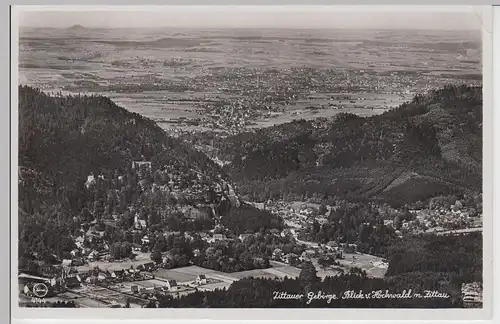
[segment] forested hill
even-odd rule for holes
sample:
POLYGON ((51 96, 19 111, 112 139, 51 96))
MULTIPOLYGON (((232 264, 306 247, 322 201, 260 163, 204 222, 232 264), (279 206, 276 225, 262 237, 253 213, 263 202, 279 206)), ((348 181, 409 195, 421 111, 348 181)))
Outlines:
POLYGON ((299 196, 292 198, 343 196, 357 199, 362 198, 378 197, 397 204, 426 199, 433 195, 467 190, 480 191, 482 178, 482 91, 480 87, 449 86, 415 97, 413 100, 381 115, 363 118, 356 115, 341 113, 330 119, 323 118, 310 121, 301 120, 256 131, 243 133, 217 142, 219 158, 231 162, 227 170, 239 185, 241 193, 245 193, 256 200, 279 196, 299 196))
POLYGON ((207 156, 179 140, 166 135, 164 131, 153 121, 115 105, 109 98, 100 96, 51 96, 29 87, 20 86, 19 91, 19 165, 56 176, 75 177, 107 169, 114 170, 119 169, 124 170, 134 161, 151 161, 155 166, 170 163, 189 166, 200 172, 209 173, 222 172, 207 156))
POLYGON ((30 87, 19 86, 19 144, 20 208, 29 214, 40 210, 41 205, 61 204, 66 212, 81 212, 85 202, 84 184, 89 175, 101 176, 108 181, 117 181, 116 177, 128 175, 133 161, 151 161, 152 173, 164 170, 165 165, 169 167, 169 173, 181 172, 203 174, 205 181, 210 182, 219 177, 225 178, 223 171, 204 154, 197 151, 186 143, 168 136, 163 130, 150 120, 116 105, 108 98, 100 96, 52 96, 30 87))

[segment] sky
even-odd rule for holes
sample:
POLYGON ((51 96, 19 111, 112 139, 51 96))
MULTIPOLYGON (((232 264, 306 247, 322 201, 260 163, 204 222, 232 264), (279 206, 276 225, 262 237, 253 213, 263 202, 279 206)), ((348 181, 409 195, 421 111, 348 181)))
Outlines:
POLYGON ((331 28, 362 29, 424 29, 447 30, 476 30, 481 28, 481 17, 478 9, 471 6, 356 6, 112 6, 81 6, 77 7, 59 6, 43 6, 15 7, 20 27, 42 27, 65 28, 78 24, 91 28, 155 28, 168 27, 191 28, 287 28, 306 29, 310 28, 327 29, 331 28))

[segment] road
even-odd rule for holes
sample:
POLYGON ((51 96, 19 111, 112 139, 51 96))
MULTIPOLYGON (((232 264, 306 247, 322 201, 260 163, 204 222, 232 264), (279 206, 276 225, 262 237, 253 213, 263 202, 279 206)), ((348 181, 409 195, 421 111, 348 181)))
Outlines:
POLYGON ((318 244, 314 242, 306 241, 301 240, 295 237, 295 238, 297 242, 297 243, 306 245, 307 246, 310 248, 317 248, 318 246, 318 244))

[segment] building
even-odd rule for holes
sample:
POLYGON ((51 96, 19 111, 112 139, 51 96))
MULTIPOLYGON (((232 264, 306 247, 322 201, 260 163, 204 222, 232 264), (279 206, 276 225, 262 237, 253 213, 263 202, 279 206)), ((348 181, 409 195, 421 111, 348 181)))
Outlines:
POLYGON ((302 261, 307 260, 309 260, 315 256, 316 256, 316 252, 317 251, 310 249, 303 252, 299 259, 302 261))
POLYGON ((49 283, 51 287, 52 286, 55 286, 60 283, 60 277, 55 277, 51 279, 49 283))
POLYGON ((125 275, 125 271, 123 270, 116 270, 111 273, 111 277, 114 279, 122 279, 125 275))
POLYGON ((86 188, 88 189, 93 185, 95 185, 96 181, 95 182, 95 177, 93 175, 89 175, 86 182, 85 183, 86 188))
POLYGON ((174 290, 178 288, 178 284, 177 284, 176 280, 167 280, 166 287, 169 290, 174 290))
POLYGON ((293 235, 295 233, 291 230, 293 229, 284 229, 280 234, 281 237, 285 237, 289 235, 293 235))
POLYGON ((81 236, 80 236, 75 239, 75 245, 76 245, 78 249, 82 249, 84 246, 85 238, 81 236))
POLYGON ((206 219, 210 216, 209 215, 208 211, 199 209, 198 208, 188 207, 184 207, 186 208, 182 208, 181 210, 185 217, 191 219, 206 219))
POLYGON ((152 168, 152 163, 148 161, 133 161, 132 164, 132 169, 140 169, 144 167, 150 169, 152 168))
POLYGON ((88 256, 87 255, 87 259, 90 261, 93 261, 98 259, 99 255, 97 251, 93 250, 94 251, 90 252, 88 256))
POLYGON ((239 237, 238 237, 241 242, 242 242, 247 238, 253 236, 253 234, 240 234, 239 237))
POLYGON ((207 242, 211 243, 219 241, 224 241, 226 240, 226 236, 222 234, 214 234, 213 237, 207 242))
POLYGON ((132 246, 132 250, 135 251, 141 251, 142 249, 142 245, 135 243, 133 243, 132 246))
POLYGON ((342 247, 344 253, 349 253, 351 254, 356 253, 357 247, 357 246, 358 245, 354 244, 341 243, 341 247, 342 247))
POLYGON ((202 275, 198 275, 196 279, 196 284, 201 285, 207 284, 207 279, 205 275, 201 274, 202 275))
POLYGON ((272 258, 275 260, 281 260, 283 256, 283 251, 281 249, 277 248, 273 251, 272 258))
POLYGON ((462 294, 462 298, 463 306, 467 308, 475 308, 482 307, 483 288, 481 283, 474 282, 467 284, 462 284, 461 290, 462 294))
POLYGON ((162 263, 165 265, 169 263, 173 258, 172 254, 168 252, 164 254, 162 258, 162 263))
POLYGON ((324 225, 328 223, 328 219, 325 217, 317 217, 316 219, 320 225, 324 225))
POLYGON ((296 254, 292 253, 288 253, 290 254, 285 255, 283 259, 285 263, 289 264, 297 262, 299 259, 299 258, 296 254))
POLYGON ((103 281, 108 279, 108 275, 104 272, 99 272, 97 276, 97 278, 99 281, 103 281))
POLYGON ((157 287, 155 285, 154 290, 154 291, 161 292, 167 291, 166 290, 166 288, 161 286, 157 287))
POLYGON ((72 265, 72 260, 68 259, 64 259, 62 262, 62 267, 67 268, 71 267, 72 265))
POLYGON ((141 239, 141 243, 144 245, 146 245, 150 243, 150 241, 147 235, 146 235, 141 239))
POLYGON ((392 227, 393 225, 393 220, 389 220, 385 219, 387 220, 383 220, 384 226, 392 227))
POLYGON ((140 293, 149 293, 155 290, 155 287, 141 287, 139 290, 140 293))
POLYGON ((134 220, 134 228, 139 230, 142 229, 146 229, 147 227, 146 221, 138 218, 138 215, 135 215, 134 220))
POLYGON ((329 241, 328 243, 327 241, 327 246, 334 248, 334 247, 338 247, 338 243, 335 241, 329 241))
POLYGON ((138 269, 141 270, 145 271, 149 271, 153 270, 153 269, 155 266, 154 262, 147 262, 149 263, 142 264, 138 266, 138 269))

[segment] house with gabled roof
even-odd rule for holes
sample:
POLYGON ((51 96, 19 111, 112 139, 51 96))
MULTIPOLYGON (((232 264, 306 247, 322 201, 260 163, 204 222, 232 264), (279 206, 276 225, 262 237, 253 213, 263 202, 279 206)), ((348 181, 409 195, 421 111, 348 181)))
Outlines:
POLYGON ((298 261, 299 259, 298 255, 297 255, 293 253, 287 253, 283 258, 284 262, 288 264, 298 261))
POLYGON ((178 288, 178 284, 177 284, 176 280, 174 280, 170 279, 172 280, 167 280, 166 284, 166 288, 169 290, 174 290, 178 288))
POLYGON ((207 284, 207 279, 205 275, 203 274, 201 274, 197 276, 196 280, 196 284, 200 285, 207 284))
POLYGON ((115 270, 111 273, 111 277, 115 279, 122 279, 125 275, 125 270, 121 269, 122 270, 115 270))
POLYGON ((277 248, 273 251, 272 256, 272 258, 275 260, 281 260, 283 256, 283 251, 281 249, 277 248))
POLYGON ((149 263, 142 264, 138 266, 138 269, 141 270, 145 271, 149 271, 153 270, 153 269, 155 266, 154 262, 147 262, 149 263))
POLYGON ((78 249, 73 249, 70 253, 71 257, 76 258, 74 257, 80 256, 80 250, 78 249))
POLYGON ((108 279, 108 274, 104 272, 102 272, 102 271, 98 273, 97 278, 99 281, 103 281, 108 279))
POLYGON ((97 251, 93 250, 94 251, 91 251, 87 257, 88 261, 89 259, 90 261, 95 260, 99 257, 99 253, 97 251))

